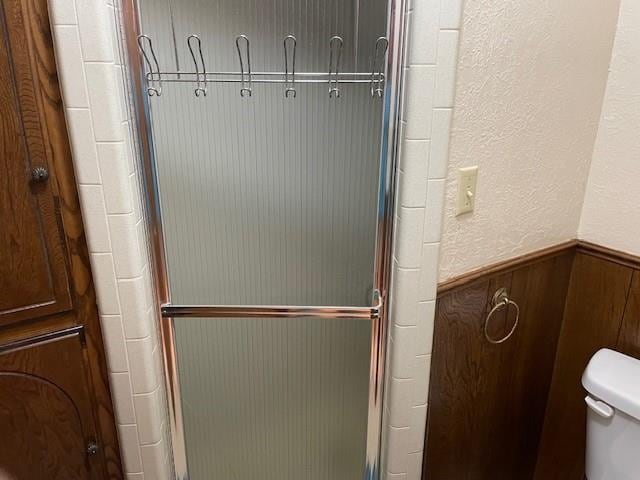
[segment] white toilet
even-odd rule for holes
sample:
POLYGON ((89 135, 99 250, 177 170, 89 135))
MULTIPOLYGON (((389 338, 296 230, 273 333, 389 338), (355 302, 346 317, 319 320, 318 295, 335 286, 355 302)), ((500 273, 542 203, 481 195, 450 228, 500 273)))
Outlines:
POLYGON ((582 377, 582 383, 588 394, 585 400, 588 407, 587 421, 586 476, 588 480, 640 480, 640 361, 609 349, 601 349, 591 359, 582 377))

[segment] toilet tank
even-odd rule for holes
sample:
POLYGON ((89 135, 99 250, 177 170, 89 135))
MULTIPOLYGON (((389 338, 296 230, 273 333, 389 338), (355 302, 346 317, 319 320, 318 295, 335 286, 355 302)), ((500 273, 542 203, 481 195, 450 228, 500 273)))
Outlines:
POLYGON ((582 383, 588 394, 585 399, 587 407, 586 479, 591 480, 640 480, 640 360, 622 354, 608 349, 601 349, 592 357, 582 377, 582 383))

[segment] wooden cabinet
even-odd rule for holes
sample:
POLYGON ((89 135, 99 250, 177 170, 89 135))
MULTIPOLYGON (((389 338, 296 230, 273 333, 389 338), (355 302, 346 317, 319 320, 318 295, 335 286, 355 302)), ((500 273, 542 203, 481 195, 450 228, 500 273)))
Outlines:
POLYGON ((123 479, 98 313, 58 80, 46 0, 0 0, 0 480, 34 480, 123 479))
POLYGON ((0 349, 0 429, 2 433, 4 446, 0 450, 0 478, 19 479, 53 479, 77 480, 91 478, 100 478, 100 462, 94 447, 98 443, 88 383, 88 369, 85 363, 82 328, 78 327, 7 345, 0 349))
POLYGON ((51 170, 53 151, 40 104, 42 92, 32 69, 32 56, 29 48, 23 48, 30 44, 20 1, 3 1, 1 24, 8 26, 0 29, 0 173, 0 233, 0 325, 67 310, 71 307, 67 268, 65 262, 63 238, 56 210, 57 196, 51 170))

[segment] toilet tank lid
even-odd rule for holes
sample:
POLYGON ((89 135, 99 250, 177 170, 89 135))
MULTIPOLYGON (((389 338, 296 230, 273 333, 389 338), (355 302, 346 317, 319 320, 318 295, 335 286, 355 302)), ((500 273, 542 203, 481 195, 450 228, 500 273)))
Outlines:
POLYGON ((582 377, 582 383, 585 389, 593 396, 637 419, 640 420, 640 360, 631 357, 609 349, 600 349, 591 359, 582 377))

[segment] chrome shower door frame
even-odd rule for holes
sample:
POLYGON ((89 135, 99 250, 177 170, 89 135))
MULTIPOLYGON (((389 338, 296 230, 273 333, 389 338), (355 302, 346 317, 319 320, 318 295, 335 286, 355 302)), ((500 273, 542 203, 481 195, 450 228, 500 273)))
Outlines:
POLYGON ((174 323, 178 317, 215 317, 219 318, 246 317, 268 318, 301 317, 358 319, 372 322, 365 475, 364 480, 381 480, 381 451, 383 408, 390 293, 390 282, 392 263, 396 176, 400 143, 400 117, 403 88, 406 0, 388 0, 387 25, 388 50, 385 77, 381 139, 374 273, 375 304, 369 307, 224 305, 190 306, 171 304, 165 253, 149 103, 146 93, 144 67, 138 53, 137 39, 141 32, 138 0, 121 0, 121 23, 132 107, 145 193, 146 219, 149 230, 156 302, 159 310, 161 340, 163 347, 164 369, 175 478, 179 480, 188 480, 187 464, 175 341, 174 323))

